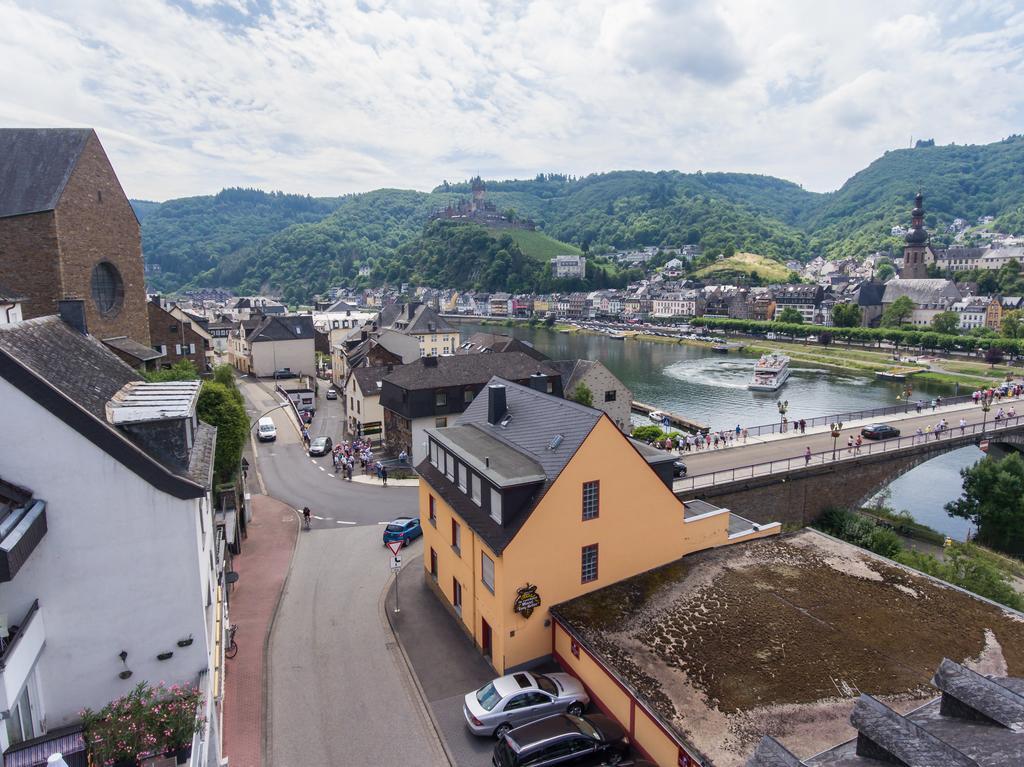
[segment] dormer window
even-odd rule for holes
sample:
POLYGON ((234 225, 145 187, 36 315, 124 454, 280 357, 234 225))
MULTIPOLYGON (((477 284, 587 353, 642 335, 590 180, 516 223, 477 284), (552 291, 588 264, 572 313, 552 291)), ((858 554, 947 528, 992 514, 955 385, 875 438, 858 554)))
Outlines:
POLYGON ((497 523, 502 525, 502 497, 500 492, 493 488, 490 489, 490 517, 497 523))

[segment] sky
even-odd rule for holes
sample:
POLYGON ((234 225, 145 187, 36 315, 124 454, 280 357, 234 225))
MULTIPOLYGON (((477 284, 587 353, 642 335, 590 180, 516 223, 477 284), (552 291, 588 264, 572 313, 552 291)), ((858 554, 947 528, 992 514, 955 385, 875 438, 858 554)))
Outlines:
POLYGON ((582 175, 620 169, 754 172, 787 178, 813 191, 830 191, 885 152, 931 137, 939 144, 987 143, 1024 130, 1024 0, 550 0, 0 0, 0 127, 95 127, 129 197, 158 200, 215 192, 230 185, 326 196, 389 187, 424 189, 479 174, 487 178, 531 178, 542 171, 582 175))

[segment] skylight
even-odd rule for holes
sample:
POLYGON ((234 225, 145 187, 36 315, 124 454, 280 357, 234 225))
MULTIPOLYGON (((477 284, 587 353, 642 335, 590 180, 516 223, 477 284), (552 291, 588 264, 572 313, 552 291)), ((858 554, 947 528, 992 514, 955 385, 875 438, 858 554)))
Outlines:
POLYGON ((564 435, 560 434, 556 434, 550 441, 548 444, 547 449, 553 451, 557 449, 560 445, 564 439, 564 435))

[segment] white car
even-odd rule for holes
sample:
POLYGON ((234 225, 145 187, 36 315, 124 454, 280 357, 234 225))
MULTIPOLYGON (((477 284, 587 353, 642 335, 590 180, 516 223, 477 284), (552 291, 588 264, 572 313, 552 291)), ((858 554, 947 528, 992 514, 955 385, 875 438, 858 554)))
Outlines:
POLYGON ((476 735, 501 737, 513 728, 545 717, 564 712, 579 716, 590 702, 582 683, 570 674, 562 673, 541 674, 523 671, 497 678, 476 691, 466 695, 464 701, 464 714, 469 730, 476 735))

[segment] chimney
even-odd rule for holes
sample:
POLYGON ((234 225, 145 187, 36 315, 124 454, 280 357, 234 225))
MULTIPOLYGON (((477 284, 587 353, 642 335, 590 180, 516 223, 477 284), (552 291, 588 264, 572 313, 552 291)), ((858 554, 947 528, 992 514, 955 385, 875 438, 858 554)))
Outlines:
POLYGON ((85 304, 83 299, 66 298, 58 301, 58 310, 60 318, 67 324, 84 335, 88 334, 87 324, 85 310, 85 304))
POLYGON ((548 376, 538 371, 530 376, 529 384, 530 388, 540 392, 547 393, 547 384, 548 376))
POLYGON ((496 425, 503 419, 507 412, 506 395, 506 387, 501 384, 490 384, 488 387, 488 422, 493 425, 496 425))

